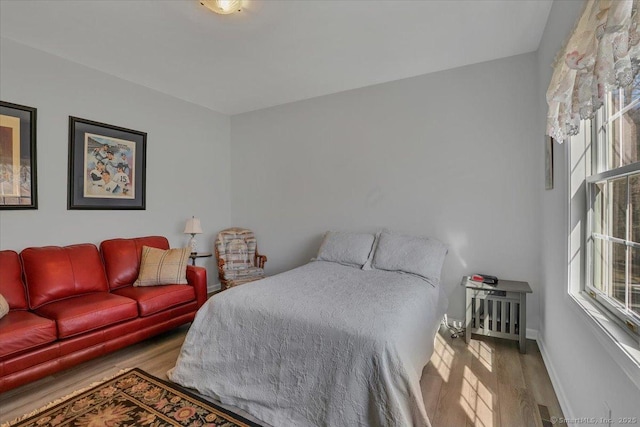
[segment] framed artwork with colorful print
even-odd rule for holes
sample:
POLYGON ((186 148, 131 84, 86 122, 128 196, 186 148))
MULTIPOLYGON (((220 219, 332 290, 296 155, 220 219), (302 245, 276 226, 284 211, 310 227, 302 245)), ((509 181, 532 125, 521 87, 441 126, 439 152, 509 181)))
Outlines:
POLYGON ((69 170, 68 209, 98 209, 109 210, 114 209, 145 210, 146 143, 147 133, 70 116, 69 125, 69 170))

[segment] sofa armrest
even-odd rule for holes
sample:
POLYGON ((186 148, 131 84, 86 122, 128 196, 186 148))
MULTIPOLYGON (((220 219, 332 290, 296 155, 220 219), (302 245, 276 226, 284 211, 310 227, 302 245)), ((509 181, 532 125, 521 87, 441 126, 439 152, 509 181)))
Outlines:
POLYGON ((198 306, 198 308, 202 306, 206 301, 207 299, 207 273, 206 268, 189 265, 188 264, 186 274, 187 280, 190 285, 194 287, 195 292, 198 306))

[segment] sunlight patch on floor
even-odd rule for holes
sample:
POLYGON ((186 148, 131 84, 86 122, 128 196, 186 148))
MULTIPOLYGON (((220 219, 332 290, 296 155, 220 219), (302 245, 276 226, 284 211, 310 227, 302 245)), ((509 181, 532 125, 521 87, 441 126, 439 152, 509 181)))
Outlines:
POLYGON ((435 346, 434 351, 430 360, 433 365, 436 369, 443 380, 443 381, 447 382, 449 378, 452 364, 455 356, 455 352, 445 340, 445 339, 438 334, 436 334, 435 346))
POLYGON ((469 419, 473 425, 480 426, 489 427, 494 425, 494 397, 492 393, 478 378, 469 367, 464 366, 462 390, 460 400, 460 404, 469 419))
POLYGON ((468 344, 468 348, 473 356, 477 358, 484 367, 490 372, 492 372, 493 360, 493 350, 490 346, 485 343, 481 341, 473 340, 468 344))

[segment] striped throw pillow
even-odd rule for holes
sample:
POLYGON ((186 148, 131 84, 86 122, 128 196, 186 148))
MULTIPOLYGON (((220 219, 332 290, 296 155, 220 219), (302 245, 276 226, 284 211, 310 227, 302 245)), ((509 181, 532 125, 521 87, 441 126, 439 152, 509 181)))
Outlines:
POLYGON ((145 246, 143 246, 142 250, 140 270, 138 277, 132 286, 152 286, 174 284, 187 284, 186 271, 191 250, 190 248, 184 248, 164 250, 145 246))
POLYGON ((10 308, 6 299, 0 294, 0 319, 3 317, 9 312, 10 308))

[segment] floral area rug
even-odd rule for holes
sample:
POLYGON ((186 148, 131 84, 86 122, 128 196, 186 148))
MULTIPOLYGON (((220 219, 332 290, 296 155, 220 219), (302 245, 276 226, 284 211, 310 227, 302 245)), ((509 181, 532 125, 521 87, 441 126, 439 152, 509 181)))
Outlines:
POLYGON ((259 425, 203 399, 175 385, 157 378, 137 368, 116 376, 97 385, 46 407, 5 425, 22 427, 29 426, 39 427, 56 426, 96 427, 101 426, 137 426, 162 427, 166 426, 231 427, 260 427, 259 425))

